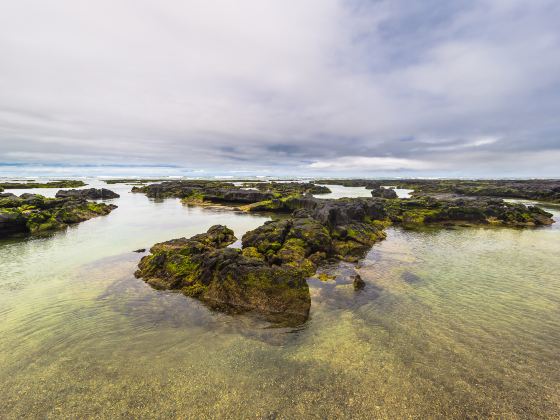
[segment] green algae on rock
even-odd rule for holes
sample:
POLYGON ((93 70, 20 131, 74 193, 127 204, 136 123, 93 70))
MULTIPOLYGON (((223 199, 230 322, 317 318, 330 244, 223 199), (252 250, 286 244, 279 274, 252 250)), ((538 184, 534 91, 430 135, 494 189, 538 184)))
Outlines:
POLYGON ((232 230, 224 226, 216 225, 203 234, 196 235, 189 239, 181 238, 157 244, 150 249, 151 254, 142 258, 136 276, 142 278, 154 288, 179 290, 185 294, 197 298, 212 308, 235 312, 256 311, 272 321, 290 325, 299 325, 307 319, 310 306, 310 298, 308 286, 305 280, 306 272, 298 267, 287 264, 279 265, 267 262, 257 250, 248 251, 226 247, 236 240, 232 230))
POLYGON ((316 184, 312 182, 277 182, 273 181, 269 182, 264 182, 247 182, 243 184, 243 187, 256 189, 260 191, 273 193, 279 196, 297 195, 314 194, 329 194, 331 191, 328 187, 316 184))
POLYGON ((24 234, 33 234, 65 228, 69 225, 78 223, 99 216, 108 214, 118 206, 101 203, 89 202, 84 199, 72 198, 48 198, 35 194, 23 194, 18 197, 13 194, 0 194, 0 238, 5 238, 13 235, 24 234))
MULTIPOLYGON (((363 209, 346 216, 330 217, 303 208, 294 212, 290 218, 270 221, 244 235, 242 239, 242 250, 226 247, 235 241, 232 231, 225 226, 214 226, 207 233, 187 239, 183 238, 157 244, 152 247, 151 254, 141 259, 136 275, 155 288, 180 290, 185 294, 199 299, 215 309, 256 312, 268 319, 286 325, 299 325, 307 319, 310 305, 310 297, 306 279, 315 274, 319 265, 330 259, 355 261, 363 256, 375 242, 386 237, 381 228, 367 219, 367 212, 363 209)), ((361 201, 353 207, 367 207, 367 201, 361 201)))
POLYGON ((244 205, 276 199, 286 198, 292 196, 301 196, 305 194, 321 194, 330 192, 329 188, 310 183, 288 182, 246 182, 241 187, 230 182, 195 180, 178 180, 176 181, 169 181, 138 187, 133 187, 132 192, 144 193, 150 198, 180 198, 186 204, 202 205, 211 204, 233 204, 244 205))

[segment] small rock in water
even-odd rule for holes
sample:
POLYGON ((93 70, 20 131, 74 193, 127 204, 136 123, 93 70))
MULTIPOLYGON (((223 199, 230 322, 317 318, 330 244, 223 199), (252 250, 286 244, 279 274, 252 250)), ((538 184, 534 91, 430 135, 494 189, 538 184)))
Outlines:
POLYGON ((364 288, 366 284, 365 283, 359 274, 355 274, 357 275, 353 276, 353 285, 355 290, 361 290, 364 288))
POLYGON ((133 252, 138 253, 142 253, 146 252, 146 249, 145 248, 141 248, 141 249, 134 250, 133 252))

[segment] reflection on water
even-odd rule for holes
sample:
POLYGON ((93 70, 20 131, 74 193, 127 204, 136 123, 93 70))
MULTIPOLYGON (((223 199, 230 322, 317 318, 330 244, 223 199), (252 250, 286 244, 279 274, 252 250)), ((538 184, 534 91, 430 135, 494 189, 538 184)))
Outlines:
POLYGON ((184 207, 175 199, 157 203, 126 192, 130 187, 114 186, 121 195, 116 212, 42 239, 4 241, 0 245, 0 408, 2 418, 39 417, 190 417, 194 418, 287 417, 477 417, 557 417, 560 409, 560 288, 560 226, 533 230, 493 229, 428 230, 417 232, 389 229, 388 238, 374 247, 357 269, 367 284, 363 291, 355 291, 347 276, 354 268, 346 263, 324 268, 336 278, 325 282, 311 278, 312 307, 310 320, 300 329, 272 329, 255 318, 214 313, 195 300, 167 291, 157 291, 131 276, 141 255, 129 251, 160 241, 201 232, 217 222, 232 226, 237 235, 262 223, 267 218, 184 207))

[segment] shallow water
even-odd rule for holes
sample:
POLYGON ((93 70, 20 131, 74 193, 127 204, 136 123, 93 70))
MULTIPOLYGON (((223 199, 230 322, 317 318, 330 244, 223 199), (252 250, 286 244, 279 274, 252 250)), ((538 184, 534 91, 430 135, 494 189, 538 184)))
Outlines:
POLYGON ((115 212, 41 239, 0 241, 0 418, 122 417, 260 418, 336 417, 367 418, 496 416, 506 418, 558 417, 560 410, 560 226, 529 230, 503 229, 469 229, 406 231, 390 228, 387 240, 375 245, 358 269, 367 286, 356 293, 345 277, 348 264, 325 268, 341 275, 329 283, 309 279, 312 297, 311 319, 299 329, 274 329, 249 316, 233 316, 212 312, 198 302, 177 293, 154 291, 132 275, 141 255, 130 252, 163 240, 200 233, 216 222, 229 225, 239 237, 268 218, 181 206, 177 199, 155 202, 142 195, 129 194, 130 186, 112 185, 121 195, 115 212))

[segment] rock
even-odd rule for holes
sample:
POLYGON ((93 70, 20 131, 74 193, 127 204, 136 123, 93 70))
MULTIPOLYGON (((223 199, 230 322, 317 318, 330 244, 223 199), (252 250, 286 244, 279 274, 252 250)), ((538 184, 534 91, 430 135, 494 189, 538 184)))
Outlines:
POLYGON ((217 225, 209 229, 207 233, 194 236, 190 239, 182 238, 154 245, 150 250, 151 254, 142 258, 136 276, 142 278, 149 284, 156 288, 181 290, 186 295, 195 297, 215 309, 239 312, 254 311, 269 319, 291 325, 296 325, 306 321, 310 306, 310 296, 304 273, 299 267, 286 264, 273 264, 268 262, 256 251, 244 253, 242 250, 226 247, 236 240, 231 230, 224 226, 217 225))
POLYGON ((108 214, 117 206, 100 203, 92 203, 80 198, 46 198, 37 194, 23 194, 19 197, 11 195, 7 197, 0 198, 0 239, 17 234, 37 233, 64 228, 71 224, 78 223, 102 215, 108 214))
POLYGON ((376 187, 371 190, 372 197, 378 197, 388 199, 394 199, 398 198, 396 192, 392 189, 381 187, 376 187))
POLYGON ((145 248, 141 248, 141 249, 134 250, 133 252, 138 253, 143 253, 147 250, 145 248))
POLYGON ((107 199, 119 198, 120 195, 108 189, 103 188, 99 189, 92 188, 88 189, 81 189, 63 190, 59 190, 56 194, 56 198, 82 198, 90 200, 107 199))
POLYGON ((365 288, 366 284, 358 273, 353 276, 353 286, 355 290, 361 290, 365 288))
POLYGON ((537 207, 530 206, 528 207, 522 204, 505 202, 500 199, 484 197, 476 198, 458 198, 438 199, 428 196, 422 196, 412 199, 388 200, 385 207, 392 222, 407 225, 430 224, 459 224, 482 225, 488 224, 518 227, 548 225, 554 222, 551 214, 537 207))
POLYGON ((319 185, 309 182, 262 182, 244 183, 243 188, 251 188, 270 193, 275 194, 277 198, 281 196, 285 197, 297 195, 316 194, 324 194, 332 192, 328 187, 319 185))

